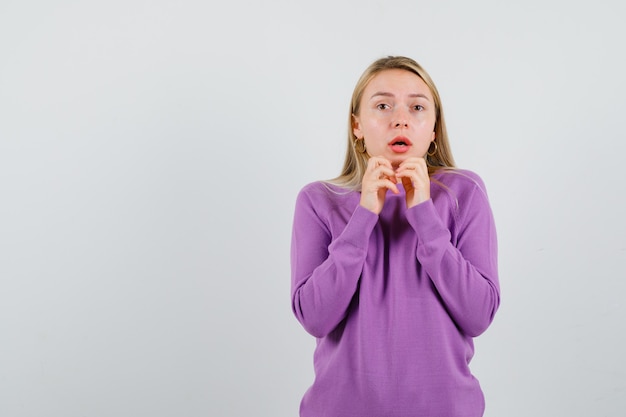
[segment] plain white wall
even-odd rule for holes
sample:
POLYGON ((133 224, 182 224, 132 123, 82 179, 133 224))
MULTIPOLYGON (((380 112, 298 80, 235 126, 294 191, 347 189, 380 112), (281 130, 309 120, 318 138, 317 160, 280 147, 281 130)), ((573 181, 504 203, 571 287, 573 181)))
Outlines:
POLYGON ((296 416, 302 393, 312 381, 313 340, 292 317, 289 301, 289 246, 293 205, 297 191, 308 182, 337 175, 343 158, 348 100, 357 78, 371 61, 387 54, 409 55, 424 65, 440 88, 457 163, 479 173, 487 184, 499 231, 502 307, 492 327, 478 340, 473 368, 487 395, 487 416, 621 416, 626 406, 626 365, 623 359, 626 277, 623 156, 626 152, 623 113, 626 109, 624 42, 626 35, 619 1, 345 1, 237 1, 220 3, 201 1, 1 1, 0 12, 0 416, 296 416))

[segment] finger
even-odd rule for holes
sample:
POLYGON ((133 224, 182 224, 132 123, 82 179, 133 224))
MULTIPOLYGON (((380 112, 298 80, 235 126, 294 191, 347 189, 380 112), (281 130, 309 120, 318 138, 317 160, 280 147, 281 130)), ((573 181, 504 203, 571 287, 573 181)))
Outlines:
POLYGON ((395 180, 395 172, 389 167, 385 165, 381 165, 383 166, 378 166, 366 172, 367 177, 373 179, 390 178, 394 178, 395 180))
POLYGON ((396 174, 394 170, 390 168, 386 167, 380 167, 378 171, 378 178, 382 178, 389 179, 395 182, 396 180, 396 174))
POLYGON ((408 167, 403 170, 403 171, 396 173, 396 177, 402 182, 405 187, 410 186, 413 188, 420 189, 428 187, 430 180, 427 171, 421 170, 418 166, 416 170, 408 167))
POLYGON ((397 187, 396 183, 388 179, 384 179, 380 180, 381 187, 379 188, 385 188, 391 191, 395 194, 399 194, 399 190, 397 187))
POLYGON ((391 180, 387 178, 383 178, 381 179, 377 179, 372 181, 368 183, 364 183, 362 188, 362 192, 377 192, 381 189, 387 189, 391 190, 395 194, 400 193, 397 187, 396 182, 391 180))
POLYGON ((415 158, 410 158, 402 162, 399 166, 397 171, 401 172, 407 169, 415 169, 413 170, 422 169, 426 169, 427 171, 427 165, 424 159, 422 158, 417 158, 413 157, 415 158))
POLYGON ((419 164, 414 165, 409 165, 402 168, 404 169, 396 171, 396 177, 399 178, 406 176, 411 176, 417 178, 421 178, 426 181, 429 180, 428 168, 419 164))
POLYGON ((392 165, 390 161, 383 157, 381 157, 375 156, 377 157, 371 157, 368 161, 368 168, 370 167, 373 169, 380 166, 384 166, 389 168, 392 169, 392 165))
POLYGON ((409 177, 402 177, 400 179, 405 189, 407 189, 413 187, 413 182, 411 178, 409 177))

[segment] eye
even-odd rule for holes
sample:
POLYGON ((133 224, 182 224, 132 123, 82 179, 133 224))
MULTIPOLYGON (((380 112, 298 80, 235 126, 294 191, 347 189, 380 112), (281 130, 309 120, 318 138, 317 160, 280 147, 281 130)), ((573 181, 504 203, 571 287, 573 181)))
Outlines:
POLYGON ((381 103, 377 105, 376 108, 380 110, 385 110, 390 108, 389 104, 381 103))
POLYGON ((421 105, 416 105, 412 108, 414 108, 414 110, 419 111, 423 111, 424 109, 425 108, 421 105))

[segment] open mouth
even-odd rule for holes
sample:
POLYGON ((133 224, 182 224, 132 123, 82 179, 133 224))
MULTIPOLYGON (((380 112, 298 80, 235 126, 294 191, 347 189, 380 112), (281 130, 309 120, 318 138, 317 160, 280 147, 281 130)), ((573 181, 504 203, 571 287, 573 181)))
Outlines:
POLYGON ((391 140, 389 143, 390 146, 396 146, 394 145, 403 146, 411 146, 412 142, 406 137, 402 136, 398 136, 391 140))
POLYGON ((391 149, 393 151, 397 153, 403 153, 407 151, 412 144, 410 140, 408 138, 404 137, 396 137, 388 143, 388 145, 391 149))

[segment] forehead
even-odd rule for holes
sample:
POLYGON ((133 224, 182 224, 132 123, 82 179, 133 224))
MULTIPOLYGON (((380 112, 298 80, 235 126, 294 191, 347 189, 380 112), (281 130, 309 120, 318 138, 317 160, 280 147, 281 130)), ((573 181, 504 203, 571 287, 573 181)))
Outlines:
POLYGON ((364 91, 364 98, 368 99, 373 95, 379 93, 390 93, 399 96, 414 94, 421 94, 425 95, 432 100, 432 94, 429 88, 426 84, 419 76, 412 72, 401 69, 388 69, 380 72, 373 77, 367 85, 364 91))

